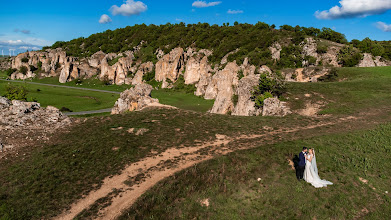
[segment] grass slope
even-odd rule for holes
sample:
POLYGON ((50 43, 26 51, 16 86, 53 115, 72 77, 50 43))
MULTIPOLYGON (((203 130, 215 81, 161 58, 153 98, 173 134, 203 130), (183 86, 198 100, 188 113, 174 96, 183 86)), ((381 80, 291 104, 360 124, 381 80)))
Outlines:
MULTIPOLYGON (((115 94, 106 93, 63 88, 54 87, 37 85, 28 84, 21 82, 12 82, 12 84, 22 85, 26 87, 29 91, 28 96, 28 100, 32 100, 34 97, 41 105, 45 107, 49 105, 54 106, 58 108, 66 107, 70 109, 75 112, 111 108, 119 97, 119 95, 115 94)), ((0 81, 0 95, 5 94, 6 90, 6 85, 11 82, 0 81)))
POLYGON ((386 191, 391 192, 391 138, 391 123, 372 130, 340 135, 331 135, 291 142, 262 146, 255 149, 236 152, 203 163, 183 171, 159 183, 141 197, 133 207, 125 213, 120 219, 304 219, 351 219, 365 216, 369 219, 389 219, 391 215, 391 197, 386 191), (298 153, 303 146, 316 147, 320 177, 331 181, 335 184, 326 188, 316 189, 309 184, 296 181, 295 172, 288 164, 287 159, 291 159, 293 154, 298 153), (209 198, 210 207, 201 206, 200 201, 209 198), (368 180, 370 184, 365 184, 360 181, 360 177, 368 180), (263 179, 258 183, 257 178, 263 179))
POLYGON ((173 91, 165 89, 160 89, 158 90, 153 90, 151 96, 158 99, 160 103, 177 107, 181 109, 190 110, 201 112, 205 112, 212 108, 214 101, 215 100, 206 100, 201 97, 198 97, 192 94, 187 93, 183 92, 173 91))
MULTIPOLYGON (((232 117, 228 116, 205 114, 189 111, 162 109, 158 110, 148 110, 121 115, 91 118, 86 121, 75 126, 70 132, 60 133, 51 139, 55 143, 25 151, 27 156, 16 157, 0 161, 0 213, 0 218, 6 216, 12 219, 41 219, 56 215, 78 198, 83 194, 98 186, 105 177, 117 173, 127 164, 137 161, 144 157, 152 150, 161 152, 170 147, 185 146, 192 146, 195 141, 208 141, 214 139, 216 134, 236 135, 240 133, 248 133, 261 128, 265 123, 273 127, 283 124, 290 124, 285 117, 273 120, 265 118, 232 117), (128 128, 146 128, 151 130, 142 136, 127 133, 128 128), (124 127, 119 130, 111 130, 119 127, 124 127), (119 150, 113 150, 116 146, 119 150)), ((303 119, 300 123, 307 123, 303 119)))
POLYGON ((288 83, 289 101, 293 109, 300 109, 304 108, 306 103, 310 102, 314 103, 319 102, 327 104, 320 113, 325 114, 347 115, 365 111, 372 108, 378 108, 391 105, 391 67, 375 67, 371 68, 339 68, 338 71, 340 81, 320 83, 288 83), (306 98, 304 94, 311 94, 312 98, 306 98))

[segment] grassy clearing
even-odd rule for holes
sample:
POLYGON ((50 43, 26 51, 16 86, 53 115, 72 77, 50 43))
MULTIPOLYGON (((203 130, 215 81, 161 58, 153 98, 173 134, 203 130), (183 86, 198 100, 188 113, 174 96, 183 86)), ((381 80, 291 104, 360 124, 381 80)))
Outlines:
MULTIPOLYGON (((159 102, 163 104, 170 105, 183 109, 187 110, 191 110, 195 111, 204 112, 212 108, 214 100, 206 100, 200 97, 187 93, 180 91, 176 91, 164 89, 160 89, 158 90, 153 90, 152 97, 159 99, 159 102)), ((90 79, 82 80, 82 84, 79 84, 75 81, 73 81, 62 84, 58 82, 58 77, 51 77, 47 78, 38 79, 36 78, 31 81, 34 82, 49 84, 70 86, 80 88, 88 88, 104 90, 121 92, 131 87, 130 85, 106 85, 102 82, 97 79, 90 79)))
POLYGON ((49 84, 56 85, 61 85, 74 87, 81 88, 86 88, 103 90, 121 92, 132 87, 129 85, 106 85, 101 81, 95 78, 81 80, 81 83, 76 80, 70 82, 62 83, 59 82, 59 77, 49 77, 45 78, 40 78, 42 79, 35 78, 31 80, 33 82, 49 84))
MULTIPOLYGON (((63 107, 69 108, 71 110, 75 112, 81 111, 96 110, 108 108, 112 107, 117 99, 118 99, 120 95, 114 94, 81 90, 54 87, 38 85, 27 84, 22 82, 12 82, 12 84, 17 84, 25 86, 29 92, 28 96, 28 100, 32 100, 34 98, 43 106, 45 107, 49 105, 54 106, 60 109, 63 107)), ((9 82, 4 81, 0 81, 0 95, 4 95, 6 86, 9 82)))
POLYGON ((391 215, 391 197, 385 191, 391 192, 391 138, 391 123, 373 130, 357 132, 351 134, 331 135, 291 142, 262 146, 255 149, 236 152, 203 163, 183 171, 159 183, 141 197, 133 207, 125 213, 120 219, 304 219, 351 219, 365 216, 369 219, 389 219, 391 215), (332 181, 335 185, 321 189, 317 189, 304 182, 297 182, 295 172, 288 164, 287 159, 290 159, 301 150, 302 146, 308 146, 317 148, 317 157, 321 178, 332 181), (209 199, 210 207, 201 206, 200 200, 209 199), (365 184, 360 181, 359 177, 367 179, 369 184, 365 184), (262 179, 259 183, 258 178, 262 179))
MULTIPOLYGON (((261 129, 265 125, 276 128, 280 125, 290 125, 286 118, 269 119, 261 117, 257 118, 239 117, 205 114, 189 111, 162 109, 148 110, 107 117, 95 117, 77 125, 70 132, 60 133, 52 139, 54 143, 50 145, 29 149, 27 156, 16 157, 0 161, 0 207, 0 216, 8 216, 12 219, 45 219, 60 213, 65 208, 82 195, 97 187, 105 177, 119 172, 125 165, 139 160, 149 154, 151 150, 161 152, 170 147, 185 146, 192 146, 196 141, 208 141, 214 139, 216 134, 225 134, 231 136, 251 133, 261 129), (128 128, 146 128, 150 130, 142 136, 136 136, 127 132, 128 128), (121 127, 122 129, 111 129, 121 127)), ((309 123, 297 118, 289 120, 296 123, 309 123)))
POLYGON ((151 96, 158 99, 160 103, 177 107, 181 109, 190 110, 201 112, 205 112, 212 108, 214 101, 215 100, 206 100, 200 97, 198 97, 193 94, 177 91, 173 91, 165 89, 161 89, 157 90, 153 90, 151 96))
POLYGON ((345 114, 347 115, 365 111, 371 108, 385 106, 391 106, 391 78, 391 67, 376 67, 372 68, 342 68, 338 69, 339 77, 340 82, 314 83, 288 83, 289 101, 294 109, 304 108, 306 102, 310 102, 315 103, 320 101, 328 104, 323 109, 322 114, 334 114, 338 115, 345 114), (312 98, 305 98, 304 94, 312 94, 312 98))
POLYGON ((6 71, 2 70, 0 70, 0 79, 4 79, 8 77, 7 76, 6 71))

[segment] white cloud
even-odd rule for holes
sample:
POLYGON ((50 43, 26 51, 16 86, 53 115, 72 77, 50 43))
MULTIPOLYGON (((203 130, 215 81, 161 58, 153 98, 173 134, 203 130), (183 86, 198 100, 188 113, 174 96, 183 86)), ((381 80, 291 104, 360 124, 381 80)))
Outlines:
POLYGON ((141 13, 146 11, 147 9, 147 5, 140 1, 128 0, 126 0, 125 4, 122 4, 119 8, 117 5, 113 5, 110 9, 111 13, 114 15, 120 15, 127 16, 138 15, 141 13))
POLYGON ((245 12, 242 10, 232 10, 230 9, 226 12, 229 14, 240 14, 245 12))
POLYGON ((104 14, 100 17, 99 22, 99 23, 104 24, 112 22, 112 20, 108 15, 104 14))
POLYGON ((317 11, 314 15, 319 19, 336 19, 345 18, 360 17, 364 17, 377 14, 381 14, 391 9, 391 0, 340 0, 339 3, 340 5, 335 6, 328 10, 322 11, 317 11))
POLYGON ((391 32, 391 25, 389 24, 387 24, 383 22, 377 22, 376 24, 377 28, 378 28, 383 31, 386 32, 391 32))
POLYGON ((192 6, 198 8, 202 8, 216 6, 222 3, 221 1, 208 2, 204 1, 196 1, 192 3, 192 6))

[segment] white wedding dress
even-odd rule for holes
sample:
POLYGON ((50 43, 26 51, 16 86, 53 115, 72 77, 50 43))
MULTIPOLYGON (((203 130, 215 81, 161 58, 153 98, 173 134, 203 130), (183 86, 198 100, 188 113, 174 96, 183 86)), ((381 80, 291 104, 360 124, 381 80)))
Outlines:
MULTIPOLYGON (((316 157, 314 157, 311 162, 308 160, 306 160, 306 163, 304 175, 304 180, 309 183, 310 183, 316 188, 327 187, 327 185, 331 185, 334 183, 324 180, 320 179, 318 172, 316 161, 316 157)), ((313 155, 308 155, 310 159, 313 155)))

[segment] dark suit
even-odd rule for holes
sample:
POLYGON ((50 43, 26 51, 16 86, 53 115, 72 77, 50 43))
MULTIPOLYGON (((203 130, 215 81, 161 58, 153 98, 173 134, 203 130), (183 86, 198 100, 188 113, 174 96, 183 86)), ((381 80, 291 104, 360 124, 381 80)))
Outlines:
POLYGON ((298 167, 296 171, 296 175, 298 180, 304 179, 303 178, 305 167, 306 162, 305 159, 305 154, 302 152, 300 152, 299 157, 299 162, 298 167))

